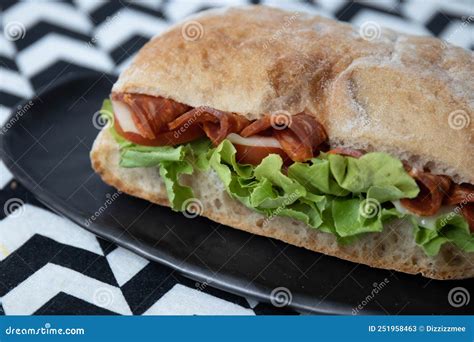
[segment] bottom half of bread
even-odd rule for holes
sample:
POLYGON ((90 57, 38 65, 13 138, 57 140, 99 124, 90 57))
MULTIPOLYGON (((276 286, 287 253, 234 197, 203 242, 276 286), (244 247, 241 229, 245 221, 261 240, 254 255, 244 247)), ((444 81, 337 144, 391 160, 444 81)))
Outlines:
MULTIPOLYGON (((445 244, 437 256, 429 257, 415 244, 412 224, 406 220, 395 219, 386 224, 382 233, 368 233, 355 242, 344 246, 339 244, 334 235, 314 229, 299 221, 284 217, 276 217, 268 218, 246 207, 229 196, 213 170, 204 173, 198 172, 182 180, 193 188, 195 196, 202 204, 202 215, 222 224, 251 233, 281 240, 287 243, 321 253, 378 268, 390 269, 413 274, 421 273, 423 276, 436 279, 457 279, 474 277, 474 253, 464 253, 454 246, 445 244)), ((92 166, 105 182, 123 192, 160 205, 169 206, 166 189, 161 179, 157 168, 123 168, 119 166, 120 155, 118 146, 108 130, 104 128, 95 141, 91 154, 92 166)))

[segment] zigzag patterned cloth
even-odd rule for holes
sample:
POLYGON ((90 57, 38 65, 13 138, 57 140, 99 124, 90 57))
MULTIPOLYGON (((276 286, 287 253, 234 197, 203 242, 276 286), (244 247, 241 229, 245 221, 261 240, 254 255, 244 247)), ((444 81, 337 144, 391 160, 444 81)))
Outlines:
MULTIPOLYGON (((155 315, 160 314, 210 314, 214 315, 295 314, 292 310, 276 307, 227 293, 188 279, 169 268, 146 260, 122 248, 101 239, 47 209, 19 184, 0 160, 0 314, 18 315, 89 314, 155 315)), ((93 70, 118 75, 130 62, 134 55, 149 38, 187 15, 216 6, 247 3, 247 1, 100 1, 80 0, 61 2, 21 2, 2 0, 0 21, 3 25, 3 33, 0 37, 0 126, 19 102, 50 86, 53 80, 69 74, 93 70)), ((474 49, 474 8, 472 0, 443 2, 415 0, 396 1, 390 0, 356 3, 328 0, 295 2, 297 1, 261 1, 293 10, 304 11, 358 24, 373 21, 394 29, 414 34, 434 35, 468 49, 474 49)))

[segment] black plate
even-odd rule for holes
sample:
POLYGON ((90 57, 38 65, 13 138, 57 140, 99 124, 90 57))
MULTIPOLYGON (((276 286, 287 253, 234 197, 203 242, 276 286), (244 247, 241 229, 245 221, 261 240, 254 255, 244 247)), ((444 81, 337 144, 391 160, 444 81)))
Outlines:
POLYGON ((198 281, 204 281, 212 286, 234 293, 251 297, 261 301, 270 301, 272 290, 281 287, 289 289, 292 297, 291 306, 296 309, 320 313, 351 314, 357 305, 366 303, 360 314, 422 314, 464 314, 473 312, 473 304, 455 308, 448 303, 448 292, 455 287, 474 288, 474 279, 462 281, 436 281, 394 272, 369 268, 292 246, 272 239, 256 236, 220 225, 204 218, 187 219, 183 214, 122 194, 89 226, 85 227, 85 220, 91 217, 107 200, 114 197, 115 190, 103 183, 90 167, 89 152, 98 130, 93 124, 94 113, 101 107, 102 100, 107 97, 115 77, 97 74, 74 75, 62 80, 34 99, 30 109, 5 132, 0 147, 2 158, 15 177, 48 206, 94 233, 150 259, 167 265, 198 281), (375 294, 374 284, 386 284, 375 294))

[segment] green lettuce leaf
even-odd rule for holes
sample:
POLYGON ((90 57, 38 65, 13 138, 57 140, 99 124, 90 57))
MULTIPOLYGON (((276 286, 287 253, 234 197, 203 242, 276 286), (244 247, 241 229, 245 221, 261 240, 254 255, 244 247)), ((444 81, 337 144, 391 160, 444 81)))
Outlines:
MULTIPOLYGON (((360 210, 367 198, 361 195, 353 197, 349 196, 350 192, 339 185, 330 168, 331 161, 326 159, 313 159, 311 164, 295 163, 289 168, 287 176, 282 172, 283 162, 279 155, 268 155, 258 166, 242 165, 236 162, 236 150, 230 141, 224 140, 213 152, 210 158, 210 164, 223 183, 229 195, 253 210, 266 214, 268 217, 281 216, 289 217, 303 222, 314 228, 333 233, 342 240, 369 232, 380 232, 383 227, 383 222, 395 216, 396 210, 381 209, 379 202, 368 220, 360 210)), ((371 184, 366 187, 370 188, 371 184)))
MULTIPOLYGON (((166 146, 151 147, 132 144, 120 144, 120 150, 121 156, 120 165, 127 168, 144 167, 158 167, 160 175, 166 187, 169 200, 173 210, 180 211, 184 211, 183 205, 189 199, 194 198, 194 194, 191 188, 182 184, 180 179, 182 175, 191 175, 198 170, 202 171, 208 168, 208 160, 206 156, 209 151, 210 142, 206 140, 197 140, 197 141, 176 147, 166 146)), ((115 131, 111 126, 110 130, 116 135, 115 131)))
POLYGON ((184 160, 186 153, 189 149, 182 145, 178 147, 164 146, 156 147, 135 145, 131 145, 121 149, 121 157, 120 166, 127 168, 146 167, 158 167, 161 162, 179 162, 184 160))
POLYGON ((109 99, 105 99, 103 102, 102 108, 99 112, 101 115, 102 119, 107 120, 109 123, 110 128, 109 130, 120 148, 133 145, 133 143, 127 140, 123 137, 117 133, 113 127, 114 118, 113 113, 113 109, 111 101, 109 99))
POLYGON ((160 175, 163 180, 167 190, 168 197, 173 209, 177 211, 186 211, 185 204, 188 199, 195 198, 191 188, 187 186, 181 185, 179 180, 180 176, 184 174, 191 175, 194 170, 192 164, 185 160, 176 162, 170 161, 164 161, 160 163, 159 168, 160 175))
POLYGON ((474 235, 470 233, 469 226, 466 220, 461 216, 453 212, 448 214, 440 215, 436 220, 434 226, 429 228, 423 227, 411 216, 414 227, 415 242, 421 246, 427 255, 432 256, 437 255, 442 245, 449 242, 455 245, 460 249, 467 252, 474 252, 474 235))
POLYGON ((337 196, 346 196, 350 194, 350 191, 342 188, 335 179, 330 169, 330 160, 314 158, 310 163, 295 163, 290 166, 288 170, 288 175, 302 184, 314 193, 327 194, 337 196))
POLYGON ((236 150, 230 141, 224 140, 219 146, 214 149, 210 156, 209 165, 217 174, 223 183, 225 188, 230 195, 240 201, 249 208, 252 208, 250 201, 251 188, 257 183, 252 180, 252 171, 253 167, 249 165, 240 165, 236 160, 235 156, 236 150))
POLYGON ((343 197, 351 193, 356 194, 366 193, 368 197, 375 199, 381 203, 404 198, 414 198, 420 190, 413 178, 407 174, 399 160, 385 153, 374 152, 366 154, 359 158, 355 158, 333 154, 324 154, 308 163, 295 163, 288 168, 289 176, 297 180, 302 184, 317 192, 343 197))
MULTIPOLYGON (((125 168, 148 167, 157 167, 167 190, 168 197, 173 210, 180 211, 185 211, 184 204, 188 199, 195 198, 191 188, 182 184, 180 179, 182 175, 191 175, 197 170, 203 171, 209 169, 209 161, 207 155, 211 147, 210 141, 206 139, 197 140, 187 144, 175 147, 169 146, 147 146, 137 145, 127 140, 118 134, 112 125, 108 129, 116 141, 119 145, 121 158, 120 161, 120 166, 125 168)), ((111 120, 112 106, 110 100, 105 100, 102 108, 100 112, 107 120, 111 120)))
POLYGON ((278 154, 271 154, 262 160, 261 164, 256 167, 253 171, 253 175, 261 186, 257 188, 258 190, 251 193, 251 206, 271 209, 288 206, 296 202, 296 200, 306 195, 306 189, 300 184, 294 180, 284 175, 281 171, 283 160, 278 154))

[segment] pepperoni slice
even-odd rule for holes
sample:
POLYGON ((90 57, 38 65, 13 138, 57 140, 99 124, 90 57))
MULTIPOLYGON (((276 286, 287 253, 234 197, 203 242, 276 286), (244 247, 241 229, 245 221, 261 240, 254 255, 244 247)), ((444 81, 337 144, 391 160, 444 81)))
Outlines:
POLYGON ((231 133, 240 133, 245 127, 249 125, 250 121, 238 114, 218 110, 205 106, 195 108, 183 115, 177 118, 168 124, 168 128, 172 130, 182 127, 191 126, 198 124, 202 125, 204 131, 213 143, 214 145, 218 145, 221 142, 231 133))
POLYGON ((468 222, 471 233, 474 233, 474 203, 468 203, 461 208, 461 213, 462 211, 463 216, 466 220, 468 222))
POLYGON ((249 137, 269 129, 272 129, 273 136, 279 141, 284 151, 292 160, 301 162, 309 160, 314 156, 314 152, 323 142, 327 140, 327 135, 322 125, 313 117, 307 114, 304 113, 290 116, 288 128, 280 129, 272 128, 271 115, 267 115, 246 127, 240 134, 244 137, 249 137))
POLYGON ((401 204, 410 211, 420 216, 430 216, 436 214, 441 207, 444 196, 449 190, 451 185, 451 181, 449 177, 440 175, 435 175, 425 172, 420 171, 416 169, 412 169, 409 173, 415 180, 420 188, 420 192, 416 198, 412 199, 402 199, 401 204))
POLYGON ((160 133, 156 138, 152 139, 146 138, 139 134, 128 132, 124 132, 120 126, 119 122, 115 119, 114 127, 118 134, 122 136, 126 139, 134 143, 139 145, 152 146, 173 146, 193 141, 201 137, 205 136, 205 134, 201 128, 202 127, 196 126, 190 127, 186 129, 181 130, 177 130, 160 133))
POLYGON ((271 128, 271 117, 270 115, 266 115, 263 117, 253 122, 242 130, 240 134, 240 135, 244 137, 248 137, 259 134, 264 131, 270 128, 271 128))
POLYGON ((233 144, 237 151, 236 158, 239 163, 246 164, 259 165, 264 158, 271 154, 276 154, 280 155, 285 163, 291 162, 291 160, 288 156, 282 149, 274 147, 254 146, 242 145, 233 143, 233 144))
POLYGON ((454 205, 462 203, 470 203, 474 202, 474 185, 470 184, 454 184, 451 189, 449 193, 445 198, 443 203, 449 205, 454 205))
POLYGON ((140 94, 124 93, 113 93, 111 96, 112 100, 116 101, 120 101, 128 105, 131 110, 132 118, 140 133, 143 137, 153 141, 161 132, 168 131, 168 123, 192 108, 173 100, 161 97, 140 94))
POLYGON ((328 138, 323 127, 315 118, 306 114, 299 114, 292 117, 292 119, 287 129, 281 130, 275 130, 274 134, 275 138, 279 141, 283 149, 293 161, 298 161, 300 162, 309 160, 314 156, 313 152, 328 138))
POLYGON ((474 185, 470 184, 454 184, 451 189, 448 195, 444 199, 443 203, 449 205, 458 205, 461 209, 461 213, 468 223, 470 228, 470 232, 474 232, 474 185))

